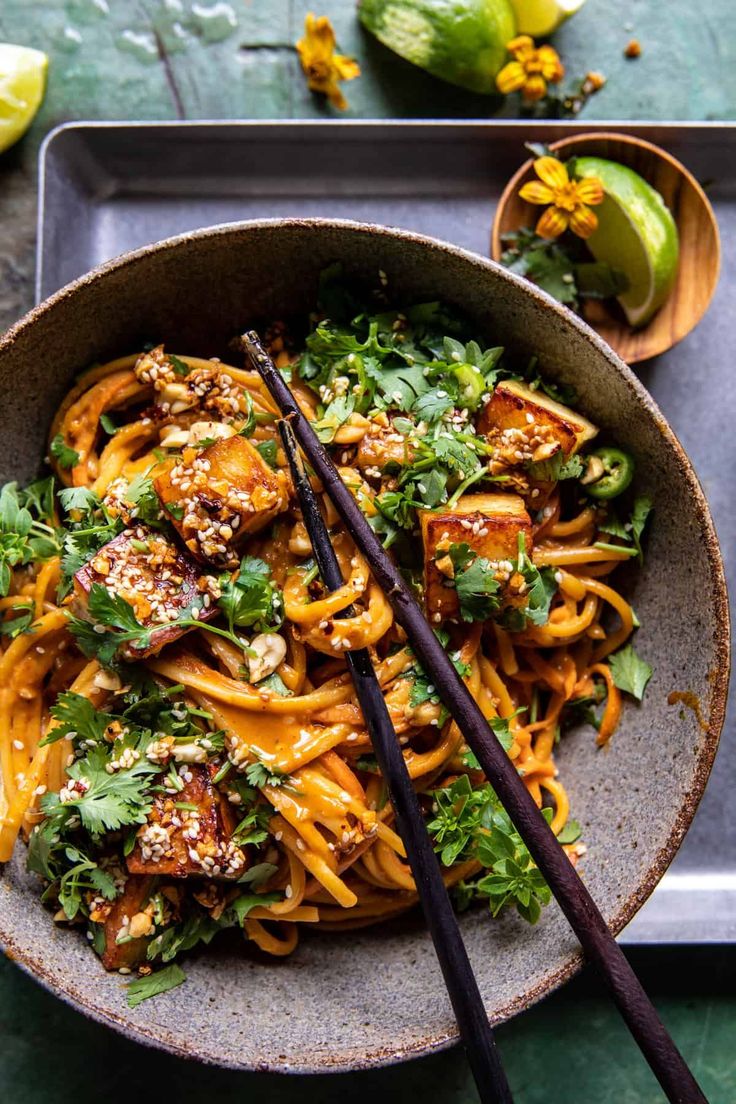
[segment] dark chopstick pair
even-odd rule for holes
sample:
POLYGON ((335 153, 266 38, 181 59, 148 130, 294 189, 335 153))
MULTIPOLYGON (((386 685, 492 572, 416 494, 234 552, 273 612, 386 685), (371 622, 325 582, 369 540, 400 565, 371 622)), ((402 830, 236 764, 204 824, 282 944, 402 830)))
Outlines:
MULTIPOLYGON (((432 846, 393 725, 367 649, 361 648, 346 652, 345 657, 382 774, 386 781, 400 836, 404 844, 427 924, 430 931, 470 1064, 483 1104, 510 1104, 512 1097, 498 1054, 494 1038, 442 876, 432 846)), ((283 419, 278 426, 316 561, 324 584, 332 592, 344 585, 344 579, 314 493, 299 456, 296 441, 288 421, 283 419)), ((354 612, 352 605, 341 613, 348 617, 354 612)))
MULTIPOLYGON (((291 430, 283 433, 285 443, 295 437, 385 595, 418 658, 459 727, 573 929, 589 961, 596 966, 632 1034, 671 1104, 708 1104, 705 1097, 588 892, 468 690, 457 673, 398 570, 379 541, 297 403, 288 386, 260 344, 257 333, 249 332, 241 340, 241 347, 261 377, 291 430)), ((472 1065, 474 1052, 497 1082, 488 1084, 475 1074, 483 1099, 510 1100, 509 1091, 499 1063, 485 1013, 477 1029, 474 1025, 478 1015, 469 1016, 464 1025, 454 1007, 472 1065), (484 1044, 477 1043, 474 1031, 483 1029, 484 1044)), ((386 706, 379 688, 380 701, 362 708, 392 798, 402 792, 402 775, 408 779, 402 754, 386 713, 389 729, 384 728, 380 709, 386 706), (384 743, 392 750, 383 760, 384 743)), ((404 824, 395 805, 399 830, 412 860, 406 832, 412 832, 421 869, 413 872, 424 905, 424 889, 433 879, 430 871, 436 869, 444 901, 450 905, 424 825, 419 832, 410 805, 402 809, 408 821, 404 824)), ((326 585, 331 589, 344 583, 334 555, 322 519, 317 509, 318 523, 312 536, 315 555, 326 585), (317 545, 330 552, 335 570, 328 578, 317 554, 317 545)), ((450 996, 466 985, 463 974, 454 975, 446 947, 453 929, 434 925, 427 916, 450 996)), ((481 1000, 458 932, 464 965, 472 979, 473 1000, 481 1000)), ((354 673, 359 699, 363 705, 358 677, 354 673)), ((349 663, 356 653, 345 654, 349 663)), ((366 667, 356 669, 367 677, 366 667)))

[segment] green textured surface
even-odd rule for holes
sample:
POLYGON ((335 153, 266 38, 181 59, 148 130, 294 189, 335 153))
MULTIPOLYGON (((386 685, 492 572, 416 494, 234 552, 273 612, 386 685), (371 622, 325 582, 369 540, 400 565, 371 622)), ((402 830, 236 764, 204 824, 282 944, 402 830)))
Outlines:
MULTIPOLYGON (((343 50, 359 58, 364 75, 346 86, 352 117, 487 117, 508 112, 497 99, 475 96, 439 82, 413 68, 371 39, 355 20, 353 0, 229 0, 236 25, 206 15, 216 0, 0 0, 0 39, 42 48, 52 57, 47 98, 27 139, 0 159, 0 331, 26 309, 32 301, 36 161, 39 142, 50 127, 68 119, 330 117, 334 111, 307 91, 292 47, 307 9, 331 15, 343 50), (184 25, 184 38, 173 27, 177 17, 184 25)), ((355 1104, 377 1099, 383 1104, 422 1098, 430 1104, 467 1104, 477 1098, 459 1050, 375 1073, 302 1079, 218 1072, 142 1049, 89 1022, 41 990, 7 961, 0 960, 0 1100, 9 1104, 60 1104, 159 1098, 162 1093, 185 1104, 197 1100, 332 1104, 350 1097, 355 1104)), ((609 77, 605 89, 585 108, 585 119, 736 119, 736 3, 732 0, 591 0, 554 38, 572 76, 594 68, 609 77), (642 42, 643 56, 633 63, 622 56, 631 36, 642 42)), ((517 1104, 654 1104, 663 1098, 616 1014, 587 974, 498 1032, 517 1104)), ((631 952, 663 1016, 714 1104, 736 1102, 736 955, 728 950, 681 949, 631 952)))
MULTIPOLYGON (((66 1008, 7 963, 0 962, 0 1098, 7 1104, 120 1104, 124 1101, 174 1100, 179 1104, 210 1102, 222 1104, 365 1104, 407 1104, 418 1099, 430 1104, 473 1104, 478 1098, 459 1049, 395 1067, 370 1072, 300 1078, 221 1071, 162 1055, 123 1040, 66 1008)), ((516 1104, 661 1104, 662 1094, 611 1005, 601 999, 598 987, 587 973, 542 1004, 498 1031, 498 1040, 516 1104)), ((732 1104, 736 1097, 736 1058, 734 1054, 734 957, 723 951, 700 949, 691 951, 636 951, 631 956, 666 1023, 713 1104, 732 1104)))

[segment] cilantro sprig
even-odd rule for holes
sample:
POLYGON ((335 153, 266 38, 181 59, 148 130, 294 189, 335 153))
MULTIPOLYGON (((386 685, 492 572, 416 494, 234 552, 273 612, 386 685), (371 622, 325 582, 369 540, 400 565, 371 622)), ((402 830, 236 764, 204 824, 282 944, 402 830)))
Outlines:
POLYGON ((236 627, 253 628, 260 632, 277 628, 283 622, 283 599, 279 590, 272 581, 270 567, 263 560, 247 555, 241 561, 239 570, 232 580, 228 577, 223 580, 221 596, 218 600, 218 606, 224 612, 231 634, 236 627))
POLYGON ((78 814, 83 828, 95 837, 124 826, 144 823, 152 805, 149 789, 153 775, 160 771, 160 767, 142 756, 127 769, 109 773, 106 768, 111 761, 106 750, 97 747, 90 750, 87 755, 67 768, 67 776, 77 785, 73 787, 67 783, 64 792, 44 794, 41 804, 43 812, 52 818, 72 810, 78 814))
POLYGON ((435 849, 446 867, 473 857, 489 871, 472 886, 474 895, 488 899, 491 912, 495 916, 505 905, 514 905, 519 913, 532 924, 538 920, 542 907, 550 901, 551 893, 527 849, 500 803, 490 784, 474 788, 467 775, 461 775, 449 786, 434 792, 433 816, 427 826, 434 839, 435 849))
POLYGON ((466 621, 487 621, 500 607, 500 585, 494 576, 492 564, 487 558, 477 555, 466 542, 451 544, 448 553, 454 568, 454 584, 458 598, 461 618, 466 621))
POLYGON ((20 490, 15 482, 6 484, 0 492, 0 597, 5 596, 9 591, 13 568, 33 562, 46 560, 58 554, 60 550, 58 531, 54 523, 53 494, 53 478, 32 483, 26 490, 20 490))

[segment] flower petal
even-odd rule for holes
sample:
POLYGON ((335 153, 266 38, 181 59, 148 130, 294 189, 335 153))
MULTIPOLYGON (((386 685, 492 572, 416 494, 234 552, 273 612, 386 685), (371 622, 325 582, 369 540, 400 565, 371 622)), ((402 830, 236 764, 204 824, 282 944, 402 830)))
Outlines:
POLYGON ((351 80, 359 76, 361 72, 359 65, 355 60, 349 57, 341 55, 335 55, 333 60, 338 79, 343 80, 351 80))
POLYGON ((534 50, 534 41, 529 35, 518 35, 506 44, 506 49, 513 54, 516 59, 520 60, 534 50))
POLYGON ((552 206, 545 210, 538 221, 536 227, 536 233, 540 236, 546 238, 555 238, 561 235, 567 228, 569 220, 569 214, 559 208, 552 206))
POLYGON ((526 82, 522 91, 523 99, 528 103, 536 102, 544 98, 547 92, 547 84, 543 77, 539 74, 533 74, 527 78, 526 82))
POLYGON ((541 66, 541 72, 543 77, 548 81, 552 83, 556 83, 560 81, 564 75, 565 71, 564 66, 556 50, 550 46, 546 45, 541 47, 537 51, 537 59, 541 66))
POLYGON ((586 239, 594 233, 598 226, 598 219, 596 214, 588 207, 584 205, 579 205, 572 213, 569 220, 570 228, 578 237, 586 239))
POLYGON ((604 201, 605 195, 603 184, 598 178, 593 177, 589 177, 576 181, 576 194, 580 201, 589 205, 597 205, 604 201))
POLYGON ((496 85, 498 90, 505 95, 518 90, 524 85, 526 78, 525 70, 521 64, 517 61, 511 61, 504 66, 498 74, 496 80, 496 85))
POLYGON ((305 22, 305 30, 308 38, 313 46, 326 52, 332 52, 336 44, 336 39, 334 30, 328 17, 322 16, 315 18, 310 12, 305 22))
POLYGON ((546 184, 552 188, 562 187, 569 182, 568 172, 566 167, 558 158, 551 156, 544 156, 534 160, 534 169, 538 177, 546 184))
POLYGON ((348 106, 347 101, 339 86, 336 81, 328 84, 323 90, 327 98, 331 105, 340 110, 345 110, 348 106))
POLYGON ((547 205, 553 203, 554 199, 554 193, 552 189, 540 181, 530 181, 523 185, 519 191, 519 197, 531 203, 536 204, 547 205))

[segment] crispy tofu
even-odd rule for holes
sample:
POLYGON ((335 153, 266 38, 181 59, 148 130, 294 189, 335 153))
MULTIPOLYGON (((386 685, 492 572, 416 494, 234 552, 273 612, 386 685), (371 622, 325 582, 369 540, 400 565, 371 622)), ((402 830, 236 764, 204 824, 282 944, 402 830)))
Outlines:
POLYGON ((108 970, 130 969, 146 959, 146 950, 148 941, 146 937, 130 938, 130 921, 146 907, 155 884, 154 878, 145 876, 127 876, 122 894, 115 899, 104 921, 105 948, 101 956, 102 965, 108 970))
MULTIPOLYGON (((425 603, 428 615, 435 622, 457 618, 459 613, 459 603, 452 581, 452 566, 447 552, 451 544, 465 542, 479 555, 498 565, 500 581, 511 578, 510 565, 517 560, 519 534, 523 534, 527 551, 531 553, 532 543, 531 521, 520 496, 513 494, 468 494, 460 498, 451 511, 420 511, 419 516, 424 548, 425 570, 425 603)), ((507 604, 514 604, 513 595, 509 592, 504 596, 507 604)))
POLYGON ((561 450, 567 459, 598 433, 597 428, 581 415, 537 390, 533 390, 518 381, 504 381, 497 385, 491 398, 482 411, 478 423, 478 432, 487 435, 491 443, 497 446, 508 467, 526 463, 547 460, 561 450))
MULTIPOLYGON (((209 581, 192 557, 168 540, 165 535, 144 525, 137 525, 126 529, 100 549, 74 576, 74 589, 77 611, 81 616, 88 617, 88 596, 93 584, 103 585, 111 594, 119 595, 131 605, 139 622, 146 628, 159 625, 152 634, 148 648, 140 648, 127 641, 119 650, 127 658, 136 660, 157 652, 189 629, 175 625, 176 619, 207 591, 209 581)), ((201 608, 199 620, 207 620, 217 613, 217 606, 212 602, 207 609, 201 608)))
POLYGON ((354 464, 368 475, 374 474, 371 469, 380 474, 390 464, 404 466, 411 463, 414 456, 414 450, 409 440, 390 425, 384 426, 373 423, 358 445, 354 464))
POLYGON ((252 444, 240 435, 222 439, 202 449, 186 448, 179 461, 174 461, 154 481, 154 486, 167 514, 195 559, 221 566, 235 567, 238 561, 237 546, 248 536, 264 528, 288 505, 288 483, 284 473, 271 468, 252 444))
POLYGON ((236 823, 232 808, 227 800, 212 784, 209 767, 192 764, 185 767, 185 786, 176 794, 157 794, 146 824, 138 832, 135 848, 127 859, 128 870, 133 874, 159 875, 177 878, 193 876, 228 879, 237 879, 246 869, 246 854, 231 839, 236 823))

